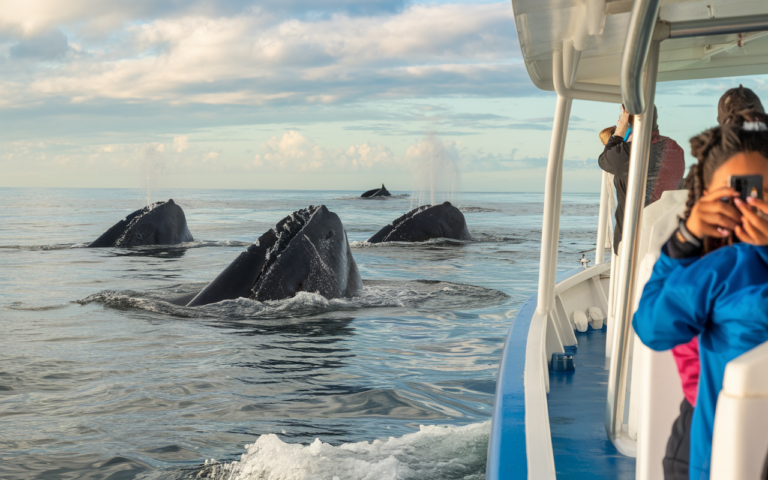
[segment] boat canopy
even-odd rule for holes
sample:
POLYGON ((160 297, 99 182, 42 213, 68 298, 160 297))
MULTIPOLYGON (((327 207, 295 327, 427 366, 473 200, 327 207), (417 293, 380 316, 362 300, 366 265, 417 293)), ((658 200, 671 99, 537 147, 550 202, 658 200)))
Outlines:
MULTIPOLYGON (((669 30, 661 45, 657 81, 666 81, 738 76, 768 73, 768 32, 764 31, 768 22, 768 0, 661 0, 658 18, 663 22, 668 22, 669 30), (715 27, 722 33, 713 35, 715 27)), ((537 87, 544 90, 555 90, 553 79, 553 54, 572 47, 580 58, 575 76, 575 82, 618 87, 625 41, 629 27, 633 0, 512 0, 513 11, 522 54, 530 78, 537 87)))

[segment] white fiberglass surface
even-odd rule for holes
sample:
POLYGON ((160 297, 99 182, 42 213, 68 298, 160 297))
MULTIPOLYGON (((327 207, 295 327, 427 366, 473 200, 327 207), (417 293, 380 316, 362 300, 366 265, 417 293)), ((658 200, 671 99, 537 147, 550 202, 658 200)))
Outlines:
MULTIPOLYGON (((662 42, 661 47, 658 81, 666 81, 768 73, 768 36, 758 33, 746 33, 741 38, 738 34, 667 40, 662 42)), ((563 41, 573 39, 580 23, 584 21, 584 3, 570 0, 551 0, 544 2, 533 0, 513 0, 512 5, 521 48, 532 80, 537 86, 551 90, 552 68, 552 52, 562 50, 563 41)), ((604 32, 586 38, 576 79, 578 81, 619 86, 619 74, 632 1, 607 1, 604 32)), ((768 14, 768 2, 751 0, 662 0, 659 18, 670 22, 768 14)))

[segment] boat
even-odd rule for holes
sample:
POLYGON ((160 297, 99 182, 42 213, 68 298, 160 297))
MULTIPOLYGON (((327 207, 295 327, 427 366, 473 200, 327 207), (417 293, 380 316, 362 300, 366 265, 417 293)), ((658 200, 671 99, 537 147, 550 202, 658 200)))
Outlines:
MULTIPOLYGON (((684 397, 671 352, 652 352, 635 337, 630 321, 660 248, 675 229, 687 196, 687 191, 666 191, 660 200, 644 208, 644 195, 653 122, 644 118, 653 108, 657 82, 719 78, 768 73, 768 2, 745 0, 511 0, 523 60, 530 78, 539 89, 556 92, 557 97, 546 176, 538 291, 521 306, 510 328, 500 362, 489 441, 486 479, 663 479, 662 460, 673 422, 684 397), (622 104, 635 118, 622 241, 616 256, 609 243, 612 227, 612 176, 603 172, 594 265, 557 274, 557 264, 564 150, 573 100, 622 104), (584 328, 584 319, 594 324, 584 328)), ((768 447, 768 374, 768 342, 729 362, 717 408, 711 468, 712 479, 760 479, 768 447)))

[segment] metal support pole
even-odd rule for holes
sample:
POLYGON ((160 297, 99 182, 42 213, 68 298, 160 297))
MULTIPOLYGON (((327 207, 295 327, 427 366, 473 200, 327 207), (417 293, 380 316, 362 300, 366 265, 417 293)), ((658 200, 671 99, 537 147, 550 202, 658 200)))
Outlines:
MULTIPOLYGON (((558 174, 557 181, 557 188, 555 197, 556 201, 554 206, 553 223, 553 240, 551 244, 551 250, 550 255, 552 259, 550 275, 551 281, 551 287, 554 293, 554 288, 556 284, 559 247, 559 233, 562 196, 563 170, 562 164, 564 159, 565 137, 560 146, 559 156, 561 163, 561 167, 558 174)), ((549 297, 548 311, 553 310, 555 302, 554 294, 549 297)), ((567 107, 565 117, 569 120, 572 104, 572 100, 567 103, 567 107)))
POLYGON ((636 284, 636 269, 639 246, 640 230, 644 205, 648 166, 653 123, 653 111, 659 56, 660 41, 652 41, 649 50, 645 73, 645 82, 643 96, 646 101, 646 107, 642 114, 635 116, 633 140, 630 155, 628 178, 628 185, 618 272, 616 317, 613 325, 614 348, 610 363, 606 417, 606 430, 610 439, 621 453, 631 456, 636 455, 636 442, 630 439, 623 430, 623 421, 626 399, 625 393, 629 359, 631 335, 631 323, 634 307, 634 296, 636 284))
POLYGON ((633 5, 622 58, 621 73, 621 88, 624 108, 632 115, 639 114, 646 110, 646 105, 651 102, 643 95, 644 89, 642 79, 644 66, 648 64, 649 49, 651 45, 661 0, 636 0, 633 5))
POLYGON ((597 239, 596 242, 596 252, 595 265, 604 263, 605 259, 606 233, 608 229, 608 224, 610 212, 609 203, 610 205, 609 196, 610 193, 609 174, 603 170, 602 177, 602 181, 599 213, 597 239))
POLYGON ((548 161, 545 188, 544 210, 543 217, 537 305, 536 312, 544 316, 548 314, 553 303, 555 277, 553 273, 556 267, 557 257, 550 254, 556 252, 559 238, 559 216, 560 194, 558 186, 561 180, 564 146, 568 126, 570 107, 573 101, 558 95, 557 100, 548 161))
POLYGON ((670 24, 669 38, 685 38, 703 36, 748 33, 768 30, 768 14, 735 17, 713 18, 708 19, 674 22, 670 24))

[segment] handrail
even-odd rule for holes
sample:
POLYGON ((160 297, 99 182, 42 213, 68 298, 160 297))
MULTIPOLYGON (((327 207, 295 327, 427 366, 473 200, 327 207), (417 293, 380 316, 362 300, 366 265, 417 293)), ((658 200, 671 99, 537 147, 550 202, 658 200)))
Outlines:
POLYGON ((659 9, 660 0, 635 0, 632 10, 621 65, 621 88, 624 107, 632 115, 641 114, 645 109, 645 100, 643 96, 643 74, 652 40, 659 9))
POLYGON ((525 359, 525 369, 523 378, 525 397, 525 427, 526 449, 528 479, 543 480, 555 480, 557 476, 555 466, 547 399, 548 387, 549 369, 546 357, 546 335, 548 314, 541 315, 537 311, 532 317, 526 342, 525 359))
POLYGON ((546 176, 541 251, 538 288, 538 295, 536 312, 541 315, 547 316, 554 303, 554 290, 557 255, 556 254, 559 237, 558 207, 558 181, 562 174, 562 167, 565 138, 567 133, 572 99, 558 95, 553 126, 546 176), (549 253, 554 250, 554 259, 549 253))
POLYGON ((608 218, 610 214, 609 203, 609 196, 613 193, 609 191, 610 187, 608 180, 608 173, 604 171, 602 174, 601 191, 597 238, 596 243, 595 266, 605 262, 605 256, 606 236, 608 228, 608 218))
POLYGON ((627 437, 623 429, 623 420, 626 402, 626 384, 628 377, 630 343, 632 339, 631 332, 631 321, 634 310, 634 299, 636 279, 636 268, 639 252, 640 229, 645 196, 653 122, 652 112, 654 101, 659 60, 660 40, 651 41, 645 72, 644 96, 648 103, 645 111, 634 119, 635 132, 630 154, 623 236, 620 253, 618 287, 615 292, 617 300, 613 331, 613 350, 610 361, 606 416, 606 431, 609 437, 618 450, 626 455, 634 456, 636 452, 636 443, 627 437))
POLYGON ((758 15, 716 18, 709 19, 675 22, 670 24, 669 34, 668 39, 680 38, 728 34, 748 33, 768 30, 768 14, 758 15))

